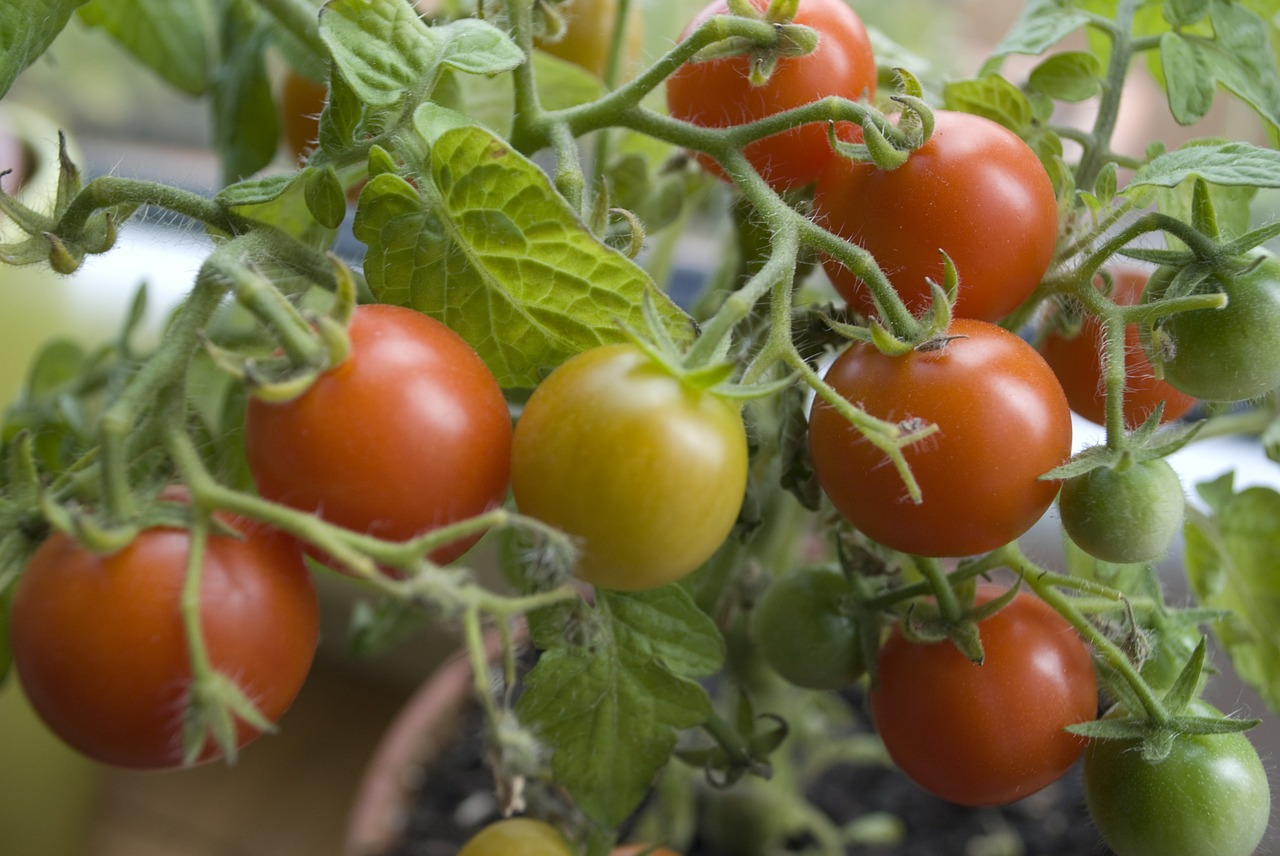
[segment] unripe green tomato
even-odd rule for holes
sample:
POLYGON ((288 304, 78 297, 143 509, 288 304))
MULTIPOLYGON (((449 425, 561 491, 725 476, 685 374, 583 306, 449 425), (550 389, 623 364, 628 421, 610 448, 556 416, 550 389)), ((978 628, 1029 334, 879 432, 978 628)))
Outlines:
MULTIPOLYGON (((1241 401, 1261 396, 1280 386, 1280 259, 1267 255, 1256 266, 1237 276, 1212 275, 1200 287, 1197 293, 1222 292, 1229 302, 1223 308, 1193 310, 1168 316, 1159 323, 1155 340, 1157 351, 1152 362, 1159 360, 1166 382, 1182 392, 1205 401, 1241 401)), ((1175 271, 1162 267, 1151 277, 1146 296, 1159 296, 1174 277, 1175 271)))
MULTIPOLYGON (((1254 746, 1242 732, 1211 735, 1181 735, 1175 739, 1169 756, 1155 764, 1144 760, 1138 742, 1131 740, 1092 740, 1083 758, 1083 784, 1090 817, 1108 845, 1121 856, 1250 856, 1266 833, 1270 812, 1270 790, 1267 775, 1254 746)), ((1207 716, 1215 712, 1206 705, 1196 704, 1190 713, 1207 716)))
POLYGON ((1058 502, 1063 527, 1076 545, 1096 558, 1113 563, 1132 563, 1156 560, 1164 555, 1183 522, 1185 503, 1181 482, 1172 467, 1163 458, 1144 461, 1123 463, 1115 468, 1103 466, 1066 480, 1062 486, 1058 502))
POLYGON ((457 856, 573 856, 573 852, 559 831, 545 822, 528 818, 510 818, 495 822, 483 828, 464 845, 457 856))
POLYGON ((851 595, 850 583, 841 574, 831 569, 817 567, 802 569, 776 578, 763 593, 752 614, 752 631, 759 651, 772 668, 784 679, 797 686, 818 690, 837 689, 853 682, 866 671, 857 623, 844 607, 851 595))

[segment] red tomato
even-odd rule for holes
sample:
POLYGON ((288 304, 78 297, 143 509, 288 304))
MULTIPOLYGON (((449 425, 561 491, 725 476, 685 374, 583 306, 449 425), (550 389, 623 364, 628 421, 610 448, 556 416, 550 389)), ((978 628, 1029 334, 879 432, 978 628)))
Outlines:
MULTIPOLYGON (((323 374, 303 395, 283 404, 250 399, 245 420, 245 442, 250 469, 262 496, 316 514, 333 523, 389 540, 405 540, 443 525, 482 513, 502 503, 508 487, 512 427, 506 401, 490 371, 465 341, 442 323, 409 309, 388 305, 357 306, 349 328, 351 348, 347 361, 323 374)), ((468 539, 436 550, 430 558, 439 564, 454 560, 476 540, 468 539)))
MULTIPOLYGON (((843 0, 803 0, 793 22, 813 28, 819 35, 819 46, 811 53, 800 57, 780 59, 770 79, 762 86, 752 86, 749 79, 751 56, 745 55, 685 64, 666 81, 670 115, 704 127, 725 127, 752 122, 832 95, 852 99, 869 98, 875 93, 877 70, 869 38, 860 19, 843 0)), ((825 123, 811 123, 756 141, 744 150, 753 167, 778 191, 812 183, 834 155, 829 143, 825 123)), ((713 15, 728 14, 728 2, 717 0, 703 9, 686 28, 682 39, 713 15)), ((699 154, 699 163, 722 178, 723 172, 711 158, 699 154)), ((769 0, 750 0, 757 9, 765 11, 769 0)))
POLYGON ((923 494, 920 504, 910 502, 899 474, 882 452, 869 443, 821 398, 816 400, 810 415, 810 447, 819 483, 838 511, 867 536, 897 550, 925 556, 964 556, 992 550, 1018 537, 1035 523, 1052 502, 1060 485, 1038 477, 1065 462, 1071 451, 1071 419, 1066 399, 1050 368, 1030 345, 1001 327, 970 319, 956 319, 944 341, 893 358, 869 344, 853 344, 831 365, 825 380, 841 395, 877 418, 893 422, 936 424, 940 431, 906 450, 905 456, 923 494))
MULTIPOLYGON (((922 788, 948 801, 971 806, 1002 805, 1031 795, 1060 777, 1083 752, 1087 741, 1064 730, 1066 726, 1095 719, 1098 691, 1088 648, 1067 621, 1037 597, 1021 592, 1008 606, 978 625, 985 658, 981 665, 971 663, 952 643, 912 644, 896 627, 879 654, 870 698, 873 720, 894 763, 922 788)), ((983 585, 976 602, 985 603, 1002 593, 998 586, 983 585)))
MULTIPOLYGON (((1102 359, 1104 343, 1101 324, 1092 316, 1086 316, 1078 335, 1069 338, 1057 331, 1049 333, 1040 347, 1041 352, 1058 377, 1072 410, 1081 416, 1099 424, 1105 424, 1106 401, 1102 359)), ((1163 400, 1164 406, 1161 423, 1173 421, 1186 414, 1196 404, 1196 399, 1177 390, 1164 381, 1155 377, 1154 370, 1140 343, 1136 325, 1128 325, 1125 334, 1125 359, 1126 381, 1123 404, 1124 422, 1127 428, 1133 429, 1142 424, 1163 400)), ((1113 280, 1112 300, 1120 305, 1133 305, 1140 300, 1148 278, 1146 273, 1131 267, 1111 271, 1113 280)))
MULTIPOLYGON (((140 769, 170 768, 182 763, 184 711, 192 677, 180 602, 190 547, 190 535, 183 529, 157 528, 143 531, 124 550, 105 556, 92 553, 64 534, 54 534, 36 550, 17 586, 12 605, 11 637, 16 669, 35 710, 58 737, 88 756, 107 764, 140 769)), ((200 588, 200 621, 212 668, 235 682, 268 720, 276 722, 294 700, 310 668, 318 638, 318 606, 315 590, 294 538, 257 526, 239 525, 243 538, 215 535, 208 538, 200 588)), ((241 721, 236 739, 241 746, 258 736, 258 731, 241 721)), ((211 742, 199 759, 212 760, 221 754, 211 742)))
MULTIPOLYGON (((836 156, 819 180, 814 201, 815 215, 829 230, 869 250, 909 309, 917 313, 927 305, 930 295, 927 278, 942 284, 944 267, 940 249, 955 263, 960 283, 954 311, 957 316, 996 321, 1021 304, 1043 277, 1052 259, 1057 237, 1058 221, 1054 189, 1036 154, 1019 138, 1001 125, 980 116, 937 110, 934 134, 899 168, 889 171, 836 156)), ((826 258, 823 265, 836 288, 854 310, 866 314, 875 312, 870 293, 863 281, 833 259, 826 258)))

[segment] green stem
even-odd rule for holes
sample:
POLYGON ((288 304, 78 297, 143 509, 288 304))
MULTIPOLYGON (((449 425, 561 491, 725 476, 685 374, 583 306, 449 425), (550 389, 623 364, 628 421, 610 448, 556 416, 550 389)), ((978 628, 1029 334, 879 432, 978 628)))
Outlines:
POLYGON ((216 202, 200 195, 157 182, 147 181, 110 176, 101 176, 90 181, 72 201, 53 230, 56 234, 71 236, 79 234, 92 214, 103 209, 119 206, 154 206, 182 215, 225 233, 238 234, 251 226, 250 222, 229 212, 216 202))
POLYGON ((942 569, 940 562, 936 558, 926 557, 920 557, 917 561, 917 566, 922 573, 937 603, 942 617, 950 622, 960 621, 963 611, 950 579, 942 569))
POLYGON ((1104 164, 1118 120, 1120 103, 1130 62, 1133 56, 1134 46, 1130 35, 1134 19, 1142 0, 1121 0, 1111 25, 1104 30, 1111 38, 1111 52, 1090 142, 1086 144, 1076 171, 1076 187, 1091 189, 1104 164))

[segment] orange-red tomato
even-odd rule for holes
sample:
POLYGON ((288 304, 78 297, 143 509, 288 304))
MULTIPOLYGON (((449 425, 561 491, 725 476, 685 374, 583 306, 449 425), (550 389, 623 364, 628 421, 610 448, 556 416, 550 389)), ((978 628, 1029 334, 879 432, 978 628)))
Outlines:
MULTIPOLYGON (((1022 303, 1042 278, 1051 262, 1059 230, 1054 187, 1036 154, 1011 131, 981 116, 938 110, 933 135, 899 168, 886 172, 867 162, 855 163, 843 157, 833 158, 818 182, 814 201, 815 215, 829 230, 869 250, 909 310, 920 312, 931 298, 927 279, 942 284, 945 270, 941 250, 952 259, 960 279, 954 315, 996 322, 1022 303)), ((866 315, 875 312, 870 292, 863 281, 834 259, 826 258, 823 266, 836 288, 853 309, 866 315)))
MULTIPOLYGON (((843 0, 806 0, 800 4, 793 22, 814 28, 819 34, 818 48, 804 56, 780 59, 766 84, 754 87, 749 81, 750 56, 744 55, 685 64, 666 81, 666 92, 671 115, 704 127, 727 127, 752 122, 833 95, 857 100, 875 94, 877 75, 874 53, 862 21, 843 0)), ((776 189, 783 190, 813 183, 833 156, 825 123, 810 123, 754 142, 744 150, 752 166, 776 189)), ((716 0, 702 10, 686 28, 684 38, 712 15, 729 13, 726 0, 716 0)), ((723 172, 713 160, 699 154, 698 159, 705 168, 723 177, 723 172)), ((759 11, 767 8, 769 0, 750 0, 759 11)))
MULTIPOLYGON (((1081 416, 1099 424, 1105 424, 1106 402, 1102 356, 1104 344, 1102 327, 1094 316, 1085 316, 1077 336, 1068 337, 1056 330, 1048 334, 1040 347, 1041 352, 1058 377, 1072 410, 1081 416)), ((1196 399, 1176 389, 1155 375, 1154 370, 1141 345, 1136 325, 1128 325, 1125 334, 1125 383, 1122 408, 1126 427, 1132 429, 1143 423, 1163 401, 1162 423, 1175 420, 1186 414, 1196 403, 1196 399)), ((1119 305, 1132 305, 1140 301, 1148 277, 1145 272, 1132 268, 1111 270, 1113 285, 1111 299, 1119 305)))
POLYGON ((327 99, 327 87, 290 69, 285 72, 280 94, 281 123, 283 140, 286 151, 296 163, 304 163, 317 145, 319 130, 319 118, 327 99))
POLYGON ((910 501, 900 475, 884 453, 870 443, 820 397, 811 410, 809 438, 814 468, 822 489, 840 513, 867 536, 899 551, 934 557, 973 555, 1003 546, 1029 529, 1053 502, 1060 484, 1039 477, 1065 462, 1071 451, 1071 417, 1065 397, 1051 369, 1031 346, 1011 332, 987 322, 961 318, 954 321, 945 340, 893 358, 869 344, 854 343, 832 364, 825 379, 842 396, 883 421, 937 425, 938 432, 906 449, 904 455, 923 494, 920 503, 910 501))
MULTIPOLYGON (((192 676, 180 602, 191 543, 188 531, 175 528, 144 529, 126 548, 109 555, 96 555, 63 533, 54 534, 37 549, 17 585, 11 611, 11 639, 16 670, 34 708, 54 733, 79 751, 101 762, 129 768, 158 769, 178 766, 183 760, 183 724, 192 676)), ((317 643, 319 615, 315 590, 294 538, 244 522, 235 525, 244 536, 210 535, 206 544, 200 590, 201 629, 213 670, 234 681, 269 721, 275 722, 291 704, 308 673, 317 643)), ((236 741, 243 746, 260 732, 240 721, 236 741)), ((212 760, 221 754, 211 742, 199 759, 212 760)))
MULTIPOLYGON (((981 665, 970 662, 952 643, 914 644, 896 627, 879 654, 870 699, 874 724, 895 764, 922 788, 948 801, 969 806, 1001 805, 1029 796, 1059 778, 1083 752, 1087 741, 1064 730, 1066 726, 1095 719, 1097 709, 1097 687, 1088 647, 1065 619, 1039 599, 1023 591, 1005 608, 977 625, 985 656, 981 665)), ((1003 591, 998 585, 984 585, 979 588, 977 603, 991 601, 1003 591)))
MULTIPOLYGON (((508 487, 512 425, 504 395, 486 365, 462 338, 437 320, 407 308, 382 304, 357 306, 349 327, 350 353, 343 363, 325 372, 301 396, 280 404, 251 399, 246 412, 245 441, 250 470, 261 495, 295 508, 314 512, 333 523, 389 540, 403 540, 494 508, 503 501, 508 487)), ((459 557, 477 539, 465 539, 433 552, 431 559, 442 564, 459 557)))

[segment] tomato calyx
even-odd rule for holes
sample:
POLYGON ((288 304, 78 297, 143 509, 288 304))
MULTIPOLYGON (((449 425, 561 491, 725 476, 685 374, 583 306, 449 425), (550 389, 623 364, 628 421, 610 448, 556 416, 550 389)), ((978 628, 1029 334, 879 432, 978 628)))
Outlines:
POLYGON ((872 112, 867 113, 860 126, 862 142, 842 139, 835 121, 828 124, 828 136, 831 147, 838 155, 856 162, 870 162, 883 171, 891 171, 905 164, 912 153, 925 144, 932 134, 936 123, 932 109, 923 97, 923 88, 918 79, 906 68, 893 68, 899 91, 889 96, 889 100, 901 108, 894 135, 901 140, 897 146, 890 140, 887 132, 891 126, 885 116, 872 112))
POLYGON ((949 617, 948 610, 933 599, 913 601, 908 605, 901 624, 902 633, 907 640, 915 644, 952 644, 971 662, 981 665, 985 658, 978 627, 981 622, 990 618, 1014 601, 1021 591, 1021 579, 996 597, 975 605, 976 585, 971 581, 962 584, 956 592, 960 600, 958 613, 949 617))

